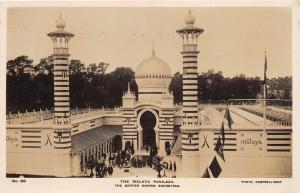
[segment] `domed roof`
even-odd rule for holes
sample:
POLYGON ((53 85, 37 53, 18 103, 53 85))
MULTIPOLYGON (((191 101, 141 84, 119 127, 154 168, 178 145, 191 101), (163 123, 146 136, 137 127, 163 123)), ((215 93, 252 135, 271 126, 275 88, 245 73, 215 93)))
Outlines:
POLYGON ((60 16, 56 21, 55 23, 57 28, 60 29, 64 29, 66 25, 66 23, 62 18, 60 13, 60 16))
POLYGON ((149 75, 152 77, 159 75, 159 77, 171 77, 171 71, 167 63, 153 55, 154 56, 144 59, 138 66, 136 72, 136 77, 143 77, 147 75, 149 75))
POLYGON ((186 25, 193 25, 195 22, 195 18, 193 14, 192 14, 190 10, 189 9, 188 15, 187 13, 187 17, 186 15, 184 22, 185 20, 186 25))

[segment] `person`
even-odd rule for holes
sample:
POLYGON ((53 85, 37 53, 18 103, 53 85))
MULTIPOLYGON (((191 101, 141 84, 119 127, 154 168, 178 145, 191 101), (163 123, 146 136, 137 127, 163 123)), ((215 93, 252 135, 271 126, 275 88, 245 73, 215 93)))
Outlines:
POLYGON ((99 177, 100 175, 100 164, 98 162, 96 165, 96 170, 95 168, 96 173, 96 177, 99 177))
POLYGON ((176 172, 176 164, 175 160, 173 164, 174 168, 174 172, 176 172))
POLYGON ((111 175, 111 168, 113 167, 109 166, 108 167, 107 169, 108 175, 111 175))
POLYGON ((107 168, 105 164, 103 169, 104 173, 104 176, 108 175, 107 174, 107 168))
POLYGON ((80 163, 80 167, 81 173, 83 173, 84 167, 83 159, 81 155, 80 163))
POLYGON ((162 177, 167 177, 166 173, 165 172, 165 167, 164 169, 164 173, 162 177))
POLYGON ((169 166, 169 170, 172 171, 172 162, 170 160, 169 166))
POLYGON ((85 163, 84 170, 84 175, 88 175, 87 171, 87 167, 85 163))

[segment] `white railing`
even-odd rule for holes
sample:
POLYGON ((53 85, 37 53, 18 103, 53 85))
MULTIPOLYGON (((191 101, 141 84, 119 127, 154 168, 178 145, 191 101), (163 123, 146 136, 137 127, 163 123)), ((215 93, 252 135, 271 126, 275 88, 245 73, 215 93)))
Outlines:
POLYGON ((197 51, 197 44, 185 44, 187 45, 183 45, 183 51, 197 51))
MULTIPOLYGON (((37 111, 21 113, 13 114, 8 114, 6 117, 6 122, 8 125, 23 124, 30 124, 40 122, 54 118, 54 114, 53 111, 47 110, 43 111, 37 111)), ((113 108, 101 108, 93 109, 89 108, 81 109, 75 109, 71 110, 71 119, 72 121, 85 118, 104 115, 106 114, 109 115, 121 113, 121 109, 120 107, 117 107, 113 108)))
POLYGON ((6 120, 8 125, 19 124, 29 124, 39 122, 50 119, 52 119, 54 115, 52 111, 46 110, 45 111, 41 111, 35 112, 37 111, 21 113, 14 114, 10 114, 6 116, 6 120))
POLYGON ((64 48, 60 47, 62 48, 54 48, 54 54, 68 54, 68 48, 64 48))

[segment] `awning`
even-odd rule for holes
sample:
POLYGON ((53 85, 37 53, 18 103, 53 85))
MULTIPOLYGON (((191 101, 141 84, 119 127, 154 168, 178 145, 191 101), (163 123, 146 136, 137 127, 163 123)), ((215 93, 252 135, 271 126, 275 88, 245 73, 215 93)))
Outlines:
POLYGON ((122 133, 122 126, 120 125, 105 125, 74 135, 70 138, 72 139, 71 152, 79 152, 96 144, 107 139, 115 136, 116 135, 121 135, 122 133))

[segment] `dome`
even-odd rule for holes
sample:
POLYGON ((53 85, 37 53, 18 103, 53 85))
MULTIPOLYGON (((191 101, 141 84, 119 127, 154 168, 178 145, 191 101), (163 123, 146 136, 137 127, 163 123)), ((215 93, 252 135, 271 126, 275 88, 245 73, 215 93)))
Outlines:
POLYGON ((138 66, 135 74, 137 78, 167 78, 171 77, 171 71, 167 63, 160 59, 155 56, 152 56, 142 61, 138 66))
POLYGON ((147 58, 140 63, 137 68, 135 75, 135 79, 138 86, 139 100, 144 100, 149 99, 153 100, 153 98, 158 97, 157 93, 162 93, 168 90, 171 80, 171 71, 167 63, 153 55, 152 57, 147 58), (144 93, 143 96, 140 94, 144 93))
POLYGON ((193 25, 195 22, 195 18, 193 14, 192 16, 190 9, 188 13, 187 15, 187 17, 186 15, 184 22, 185 20, 186 25, 193 25))
POLYGON ((57 28, 60 29, 64 29, 66 25, 66 23, 62 18, 60 13, 60 16, 56 21, 55 23, 57 28))

